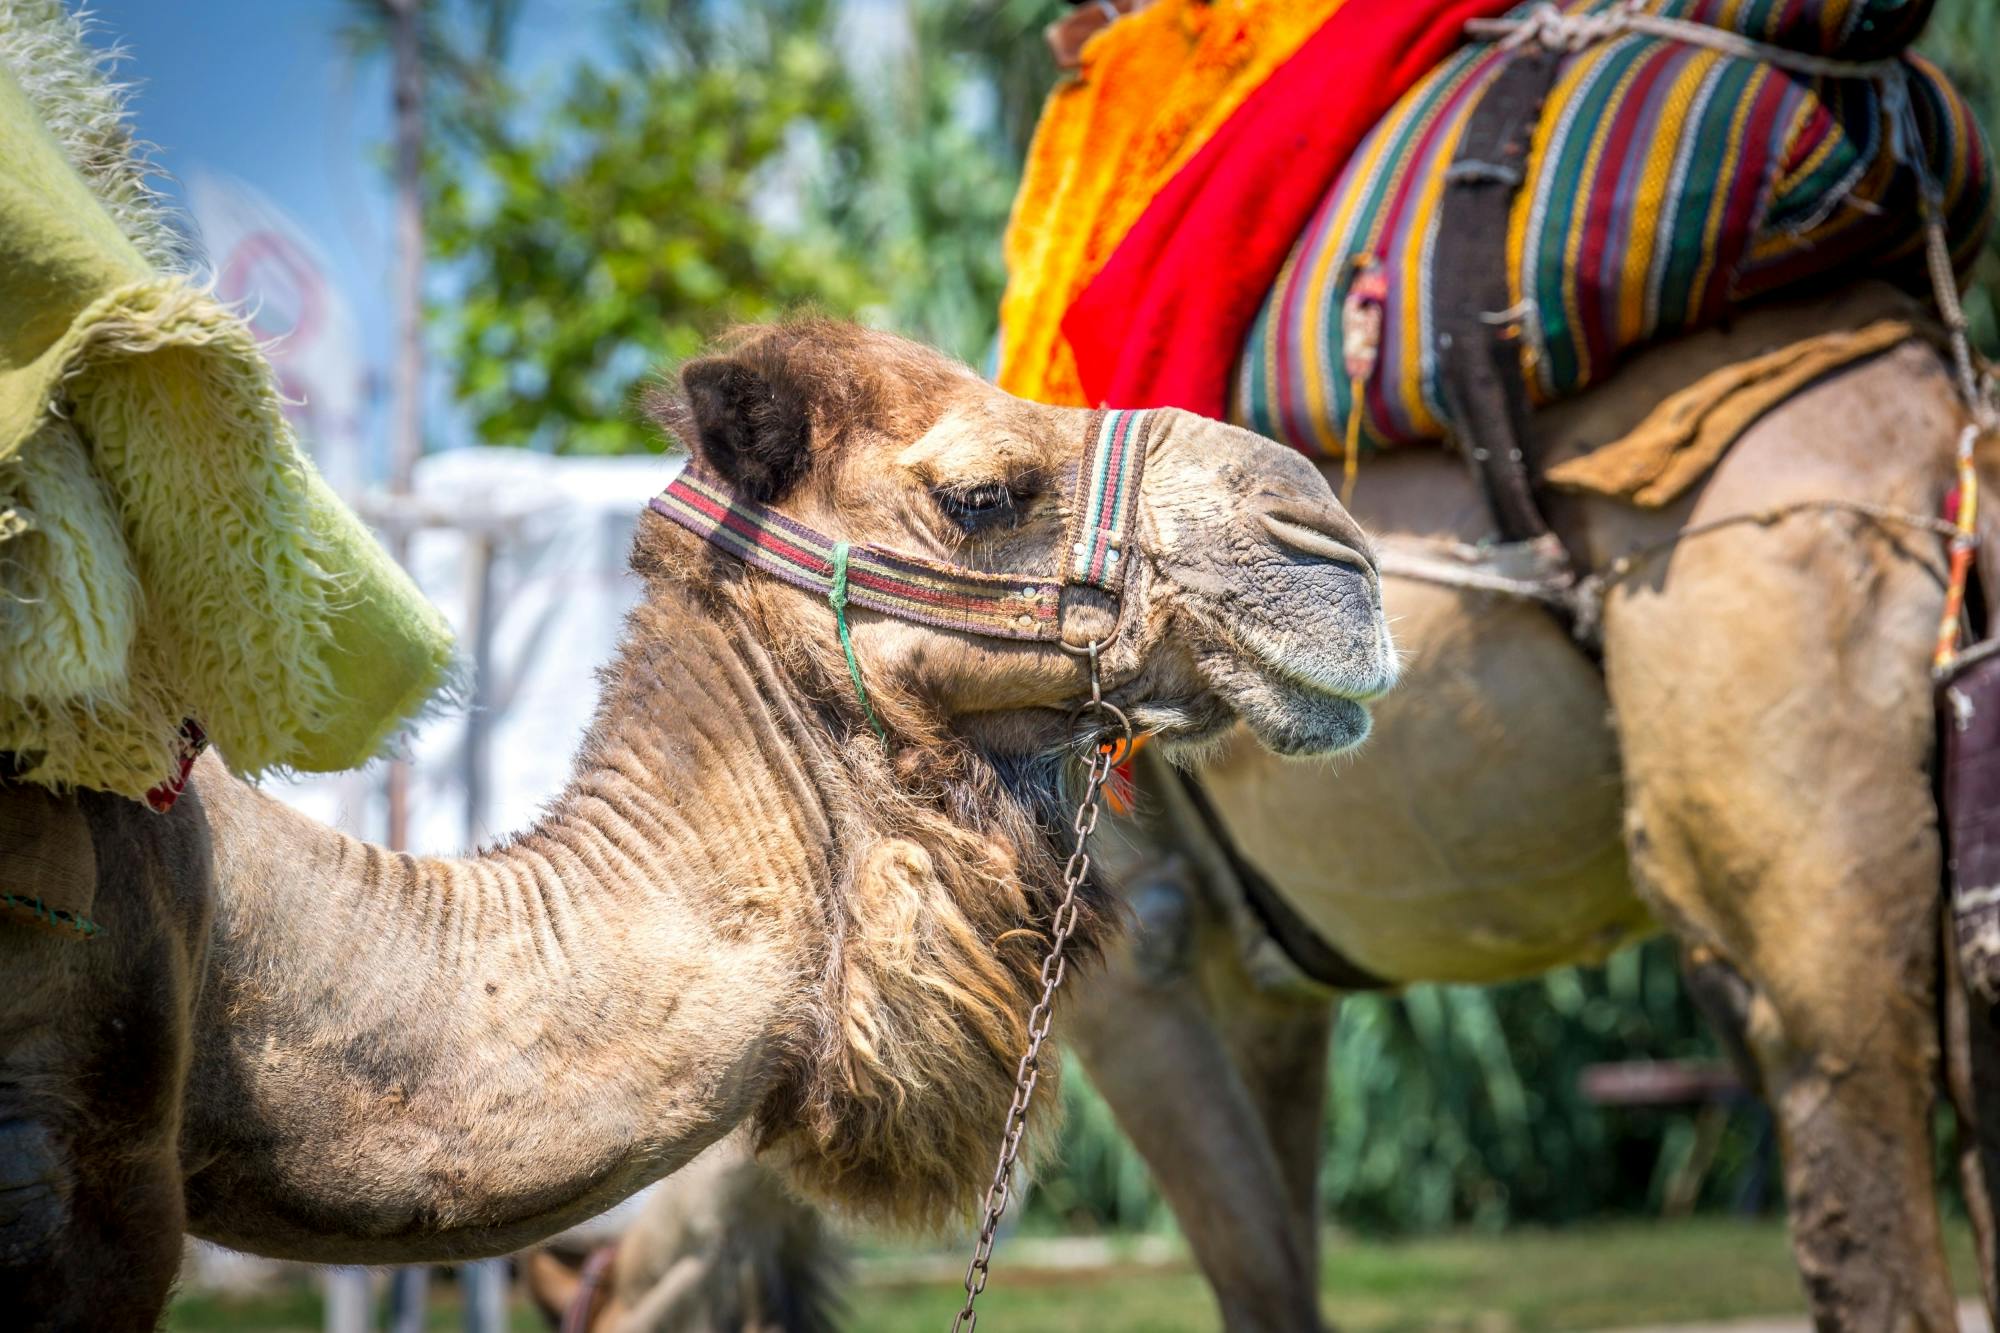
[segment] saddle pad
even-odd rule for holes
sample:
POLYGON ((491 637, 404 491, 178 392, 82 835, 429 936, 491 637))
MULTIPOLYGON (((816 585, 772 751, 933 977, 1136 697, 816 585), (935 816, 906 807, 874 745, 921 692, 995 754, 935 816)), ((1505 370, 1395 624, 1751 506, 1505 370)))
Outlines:
MULTIPOLYGON (((1507 236, 1508 287, 1522 335, 1522 369, 1535 404, 1553 403, 1605 378, 1637 346, 1714 323, 1733 307, 1770 294, 1843 281, 1862 269, 1924 291, 1917 173, 1898 159, 1894 108, 1871 79, 1811 79, 1763 62, 1665 38, 1626 33, 1568 55, 1541 114, 1507 236)), ((1405 96, 1358 149, 1300 237, 1259 313, 1239 361, 1230 405, 1233 419, 1320 457, 1340 455, 1359 386, 1362 448, 1435 439, 1448 434, 1432 328, 1434 249, 1444 179, 1474 103, 1510 56, 1490 42, 1465 47, 1405 96), (1358 382, 1343 363, 1349 291, 1364 274, 1381 322, 1378 356, 1358 382)), ((1844 59, 1873 59, 1898 49, 1928 17, 1926 3, 1660 0, 1643 8, 1844 59)), ((1911 102, 1928 168, 1944 190, 1954 259, 1967 265, 1983 241, 1992 196, 1987 151, 1966 105, 1935 68, 1912 54, 1906 63, 1911 102)), ((1570 0, 1565 14, 1602 14, 1615 6, 1606 0, 1570 0)))
POLYGON ((1817 334, 1711 372, 1660 402, 1639 426, 1618 439, 1547 468, 1547 479, 1560 489, 1603 496, 1654 509, 1671 503, 1704 477, 1740 437, 1763 416, 1811 384, 1926 335, 1926 330, 1908 319, 1883 318, 1861 327, 1817 334))

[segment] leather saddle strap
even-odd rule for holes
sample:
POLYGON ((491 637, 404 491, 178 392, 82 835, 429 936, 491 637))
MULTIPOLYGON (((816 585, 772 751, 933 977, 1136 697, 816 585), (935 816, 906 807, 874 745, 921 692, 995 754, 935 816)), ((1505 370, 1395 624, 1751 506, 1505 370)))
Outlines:
POLYGON ((588 1257, 581 1271, 579 1285, 568 1307, 563 1314, 558 1333, 591 1333, 591 1325, 609 1292, 608 1281, 611 1267, 619 1253, 619 1244, 615 1241, 597 1247, 588 1257))
POLYGON ((1245 903, 1272 939, 1306 976, 1326 987, 1345 992, 1379 991, 1400 984, 1377 975, 1349 957, 1287 904, 1278 889, 1244 857, 1230 837, 1202 786, 1194 777, 1177 768, 1170 768, 1211 841, 1218 848, 1242 891, 1245 903))
POLYGON ((1531 137, 1561 64, 1559 53, 1529 49, 1511 57, 1471 110, 1457 155, 1447 173, 1441 205, 1433 286, 1437 352, 1454 435, 1484 493, 1504 541, 1525 541, 1551 532, 1536 499, 1532 462, 1527 453, 1529 402, 1519 360, 1519 320, 1498 318, 1511 306, 1506 242, 1514 200, 1524 182, 1531 137))

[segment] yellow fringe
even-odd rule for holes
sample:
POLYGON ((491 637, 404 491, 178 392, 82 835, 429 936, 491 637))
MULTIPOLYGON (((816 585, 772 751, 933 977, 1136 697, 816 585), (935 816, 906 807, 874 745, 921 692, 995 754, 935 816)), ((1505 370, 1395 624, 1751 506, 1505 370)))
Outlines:
POLYGON ((1342 0, 1160 0, 1098 32, 1085 46, 1077 76, 1050 94, 1031 145, 1004 246, 1010 278, 1003 300, 999 382, 1008 391, 1036 401, 1086 406, 1074 358, 1059 328, 1065 313, 1160 190, 1267 77, 1334 13, 1342 0))

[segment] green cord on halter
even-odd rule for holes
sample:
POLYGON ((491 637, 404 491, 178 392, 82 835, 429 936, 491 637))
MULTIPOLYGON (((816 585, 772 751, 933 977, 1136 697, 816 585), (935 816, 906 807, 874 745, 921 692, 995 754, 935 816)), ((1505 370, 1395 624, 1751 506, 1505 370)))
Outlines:
POLYGON ((889 742, 886 731, 873 712, 851 639, 846 612, 848 585, 849 542, 836 541, 832 550, 832 584, 827 597, 835 613, 839 637, 855 692, 870 726, 885 745, 889 742))

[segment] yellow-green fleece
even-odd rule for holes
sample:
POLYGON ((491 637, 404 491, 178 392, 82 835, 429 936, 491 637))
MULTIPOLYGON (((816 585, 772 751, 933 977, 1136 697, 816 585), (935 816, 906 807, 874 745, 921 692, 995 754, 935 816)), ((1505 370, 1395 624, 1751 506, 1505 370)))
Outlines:
POLYGON ((236 771, 335 770, 363 763, 429 699, 448 673, 452 640, 440 616, 315 472, 282 415, 272 372, 243 321, 180 271, 172 258, 176 240, 151 192, 113 89, 57 0, 0 0, 0 748, 29 779, 54 787, 87 786, 139 797, 173 770, 182 718, 196 719, 236 771))

